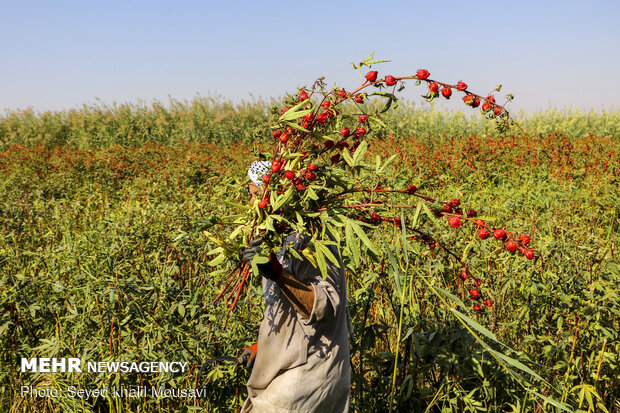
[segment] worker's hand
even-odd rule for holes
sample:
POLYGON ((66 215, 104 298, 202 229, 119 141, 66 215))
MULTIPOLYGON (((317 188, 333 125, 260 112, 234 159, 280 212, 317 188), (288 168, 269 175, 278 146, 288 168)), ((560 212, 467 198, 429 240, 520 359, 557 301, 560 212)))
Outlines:
POLYGON ((255 359, 257 348, 257 343, 252 345, 245 348, 241 354, 238 359, 238 364, 243 364, 246 368, 250 369, 253 367, 255 359))
MULTIPOLYGON (((282 270, 282 266, 275 255, 276 254, 270 253, 269 258, 269 262, 261 264, 257 264, 257 266, 262 275, 267 278, 275 281, 281 276, 282 270)), ((250 244, 248 248, 244 249, 242 253, 242 260, 251 266, 251 262, 256 254, 260 254, 262 250, 262 244, 264 240, 263 238, 255 238, 250 244)))

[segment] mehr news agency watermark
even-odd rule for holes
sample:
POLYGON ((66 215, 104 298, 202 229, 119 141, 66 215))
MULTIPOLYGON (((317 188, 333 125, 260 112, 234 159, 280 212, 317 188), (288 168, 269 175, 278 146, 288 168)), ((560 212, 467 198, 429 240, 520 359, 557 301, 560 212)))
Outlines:
MULTIPOLYGON (((148 374, 168 373, 179 374, 185 373, 189 363, 174 361, 144 361, 140 362, 118 361, 91 361, 84 363, 78 358, 21 358, 19 372, 24 373, 95 373, 148 374)), ((207 396, 207 388, 169 388, 154 386, 136 386, 130 387, 121 385, 115 386, 91 388, 68 386, 66 388, 36 387, 28 385, 21 385, 20 390, 21 397, 42 398, 58 398, 63 397, 89 399, 101 397, 136 398, 203 398, 207 396)))

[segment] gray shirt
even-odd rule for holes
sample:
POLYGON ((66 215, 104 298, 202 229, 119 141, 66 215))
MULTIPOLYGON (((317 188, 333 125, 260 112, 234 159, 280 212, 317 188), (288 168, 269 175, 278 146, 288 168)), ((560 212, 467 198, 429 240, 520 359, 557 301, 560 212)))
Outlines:
MULTIPOLYGON (((324 281, 320 272, 306 260, 283 260, 284 250, 277 256, 285 271, 293 274, 295 278, 312 286, 315 297, 310 318, 306 319, 292 306, 275 282, 263 278, 264 315, 259 331, 257 352, 253 369, 247 384, 248 395, 241 412, 316 412, 326 413, 347 412, 349 407, 350 374, 350 361, 347 316, 347 293, 344 266, 334 246, 329 247, 339 261, 340 269, 327 260, 328 276, 324 281)), ((296 240, 294 247, 299 250, 302 241, 296 240)), ((287 240, 295 240, 295 235, 291 234, 287 240)))

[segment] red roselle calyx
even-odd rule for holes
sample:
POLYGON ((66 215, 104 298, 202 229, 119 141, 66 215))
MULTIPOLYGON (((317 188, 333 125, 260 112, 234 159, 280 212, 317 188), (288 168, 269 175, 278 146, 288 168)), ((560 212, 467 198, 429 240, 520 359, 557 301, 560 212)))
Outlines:
POLYGON ((424 69, 419 69, 416 73, 417 78, 421 80, 425 80, 426 79, 430 76, 430 72, 428 70, 424 69))
POLYGON ((389 75, 385 77, 385 82, 387 86, 392 86, 396 85, 397 81, 394 76, 389 75))
POLYGON ((460 80, 457 84, 457 90, 461 91, 465 91, 467 89, 468 85, 461 81, 460 80))
POLYGON ((456 216, 452 216, 449 220, 449 225, 453 228, 457 228, 461 226, 461 222, 460 218, 456 216))
POLYGON ((478 300, 480 297, 480 292, 478 289, 474 288, 473 287, 470 291, 470 298, 474 300, 478 300))
POLYGON ((376 71, 369 71, 365 76, 366 80, 370 82, 375 82, 377 79, 378 72, 376 71))
POLYGON ((517 249, 518 247, 518 245, 515 241, 511 240, 510 240, 506 243, 506 247, 510 252, 514 253, 517 249))

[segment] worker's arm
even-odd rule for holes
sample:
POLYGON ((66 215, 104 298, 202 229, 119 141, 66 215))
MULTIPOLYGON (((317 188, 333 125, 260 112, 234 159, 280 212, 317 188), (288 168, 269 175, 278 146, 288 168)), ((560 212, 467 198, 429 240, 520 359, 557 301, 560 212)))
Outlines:
MULTIPOLYGON (((273 281, 277 284, 284 295, 298 312, 305 318, 309 319, 312 312, 315 299, 315 293, 314 289, 311 285, 298 280, 291 274, 284 269, 273 253, 269 257, 269 262, 264 264, 257 265, 263 276, 273 281)), ((249 264, 255 255, 261 251, 262 238, 257 238, 251 242, 250 246, 243 251, 242 260, 249 264)))

